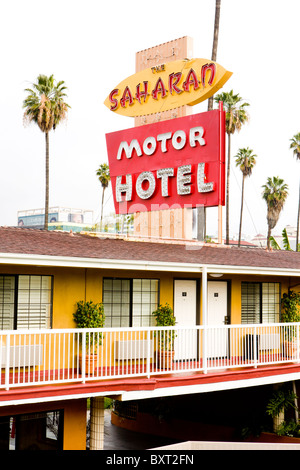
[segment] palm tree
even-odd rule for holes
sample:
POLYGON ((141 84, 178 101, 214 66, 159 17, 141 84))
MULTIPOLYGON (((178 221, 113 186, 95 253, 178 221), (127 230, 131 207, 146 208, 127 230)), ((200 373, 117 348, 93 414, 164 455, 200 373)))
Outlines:
POLYGON ((101 211, 100 230, 102 229, 103 210, 104 202, 104 193, 106 188, 108 187, 110 180, 109 166, 105 163, 104 163, 102 164, 101 164, 96 172, 97 175, 102 187, 102 194, 101 211))
POLYGON ((235 157, 236 159, 236 164, 240 169, 242 173, 242 184, 241 203, 240 218, 239 235, 238 246, 240 247, 241 242, 242 220, 243 211, 244 193, 244 185, 245 179, 248 175, 250 177, 252 173, 252 170, 256 163, 256 159, 257 155, 253 154, 253 150, 248 147, 240 149, 235 157))
MULTIPOLYGON (((296 157, 296 159, 300 161, 300 133, 296 133, 292 139, 290 139, 291 143, 290 145, 290 149, 293 149, 293 152, 296 157)), ((296 241, 296 251, 300 250, 299 249, 299 233, 300 213, 300 182, 299 185, 299 194, 298 209, 297 222, 296 241)))
POLYGON ((218 103, 222 100, 226 114, 226 132, 228 136, 227 166, 226 200, 226 244, 229 244, 229 198, 230 176, 230 166, 231 144, 231 135, 235 133, 235 131, 239 132, 243 124, 247 122, 249 118, 248 114, 245 108, 250 104, 242 101, 244 100, 238 94, 234 94, 232 89, 230 92, 223 92, 215 96, 215 102, 218 103))
POLYGON ((65 91, 64 81, 56 82, 53 76, 39 75, 37 78, 37 82, 32 84, 33 89, 28 88, 24 90, 29 94, 23 102, 23 107, 25 108, 24 117, 25 122, 33 122, 37 124, 41 131, 45 134, 46 154, 46 165, 45 202, 45 218, 44 227, 46 231, 48 228, 49 201, 49 133, 52 129, 55 130, 58 124, 62 121, 66 119, 69 106, 64 100, 66 96, 65 91))
POLYGON ((266 184, 262 186, 264 190, 263 193, 263 198, 267 204, 267 219, 268 227, 267 244, 267 248, 270 249, 270 243, 271 231, 276 225, 288 194, 288 185, 284 183, 284 180, 277 177, 270 178, 269 176, 266 184))

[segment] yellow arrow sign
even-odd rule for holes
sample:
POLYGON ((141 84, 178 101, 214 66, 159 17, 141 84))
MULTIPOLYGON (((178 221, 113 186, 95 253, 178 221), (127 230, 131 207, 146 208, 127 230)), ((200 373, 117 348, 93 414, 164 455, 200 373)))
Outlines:
POLYGON ((143 70, 125 79, 111 91, 104 104, 112 111, 125 116, 133 117, 157 113, 177 108, 186 105, 193 106, 207 99, 214 94, 225 84, 232 74, 217 63, 206 59, 194 59, 190 60, 186 59, 163 64, 143 70))

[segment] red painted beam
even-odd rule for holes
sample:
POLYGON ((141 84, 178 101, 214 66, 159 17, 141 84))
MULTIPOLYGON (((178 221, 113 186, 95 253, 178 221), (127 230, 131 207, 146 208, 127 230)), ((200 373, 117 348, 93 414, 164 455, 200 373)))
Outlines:
POLYGON ((128 378, 100 381, 88 381, 84 383, 78 382, 79 383, 57 385, 31 386, 19 388, 14 388, 0 391, 0 402, 24 402, 33 399, 54 398, 59 397, 63 399, 71 396, 90 395, 101 393, 107 393, 107 395, 112 395, 119 392, 155 390, 155 389, 209 384, 231 381, 242 381, 258 378, 295 373, 300 373, 300 365, 296 364, 282 365, 284 366, 252 368, 234 370, 230 370, 205 374, 199 372, 191 374, 167 374, 150 378, 142 378, 136 379, 132 378, 128 378))

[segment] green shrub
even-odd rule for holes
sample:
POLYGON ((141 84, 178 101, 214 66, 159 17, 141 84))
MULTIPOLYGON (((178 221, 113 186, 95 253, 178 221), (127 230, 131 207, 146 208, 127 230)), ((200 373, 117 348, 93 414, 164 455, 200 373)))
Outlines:
POLYGON ((152 313, 154 316, 156 320, 156 326, 174 326, 176 322, 176 320, 174 316, 172 308, 166 302, 165 306, 159 305, 157 309, 152 313))
MULTIPOLYGON (((167 302, 164 306, 160 305, 158 307, 152 314, 153 314, 156 320, 156 326, 175 326, 176 322, 172 309, 167 302)), ((160 350, 173 350, 174 348, 175 330, 169 331, 159 331, 154 334, 158 339, 158 343, 160 350)))
MULTIPOLYGON (((102 303, 94 303, 91 301, 78 301, 76 305, 76 311, 73 315, 74 320, 78 328, 100 328, 104 327, 105 319, 104 309, 102 303)), ((102 333, 95 333, 86 335, 87 340, 87 344, 102 344, 102 333)))
POLYGON ((300 320, 300 294, 295 292, 291 290, 288 294, 283 294, 283 296, 281 300, 281 305, 282 309, 281 318, 282 322, 299 322, 300 320))

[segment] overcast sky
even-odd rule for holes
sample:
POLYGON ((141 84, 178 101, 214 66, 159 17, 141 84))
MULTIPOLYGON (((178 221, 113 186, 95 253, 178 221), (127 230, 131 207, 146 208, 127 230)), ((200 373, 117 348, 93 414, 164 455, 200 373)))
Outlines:
MULTIPOLYGON (((64 80, 68 89, 68 102, 71 107, 67 123, 61 125, 50 136, 50 205, 94 210, 95 221, 100 219, 101 187, 96 176, 96 170, 100 164, 107 161, 105 133, 134 126, 133 119, 114 114, 102 104, 110 91, 121 81, 135 72, 135 52, 184 36, 190 36, 194 42, 194 57, 210 59, 213 39, 215 0, 183 0, 142 2, 134 0, 107 2, 96 0, 52 0, 50 4, 36 0, 11 0, 0 4, 1 73, 0 152, 1 160, 0 183, 0 225, 17 225, 17 211, 44 207, 44 155, 45 151, 44 134, 33 124, 24 128, 22 103, 26 95, 24 91, 41 74, 53 74, 57 80, 64 80)), ((280 233, 285 225, 296 225, 299 185, 300 165, 289 148, 290 140, 300 129, 299 111, 300 97, 299 91, 300 63, 298 58, 300 3, 296 0, 222 0, 217 62, 234 73, 222 90, 238 92, 249 104, 250 121, 232 139, 231 208, 231 235, 237 233, 239 224, 241 172, 235 168, 234 157, 240 147, 249 147, 258 155, 257 164, 250 179, 246 180, 243 231, 245 235, 266 234, 266 206, 261 196, 263 186, 268 176, 281 176, 289 186, 289 194, 284 210, 274 231, 280 233)), ((208 234, 217 233, 217 219, 215 209, 208 209, 208 234)), ((105 211, 113 209, 112 199, 107 192, 105 211)), ((194 113, 207 110, 206 102, 194 107, 194 113)))

